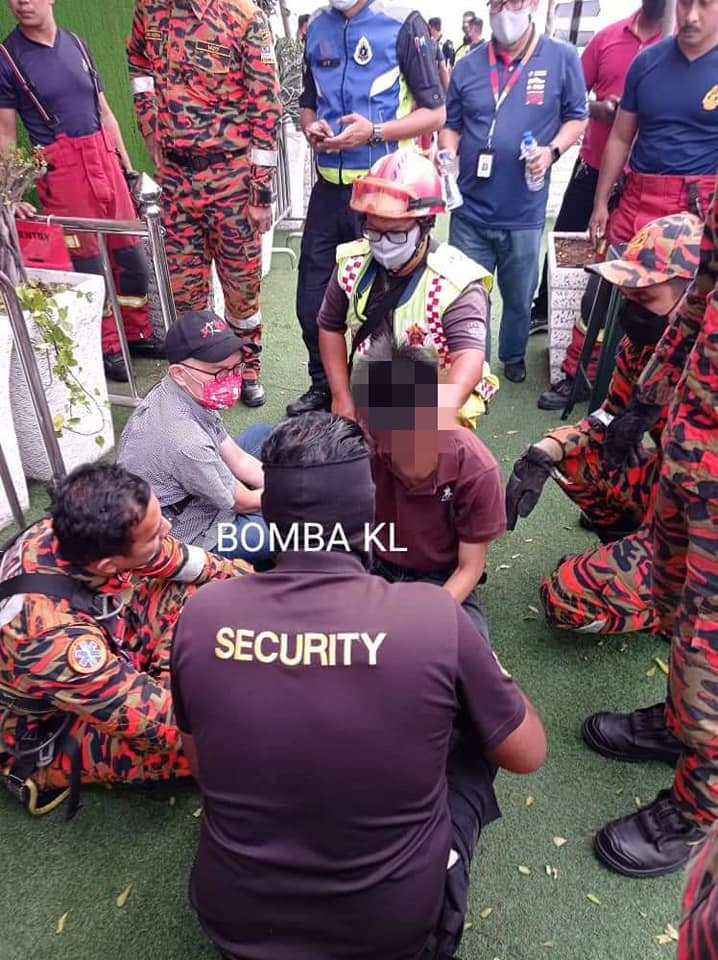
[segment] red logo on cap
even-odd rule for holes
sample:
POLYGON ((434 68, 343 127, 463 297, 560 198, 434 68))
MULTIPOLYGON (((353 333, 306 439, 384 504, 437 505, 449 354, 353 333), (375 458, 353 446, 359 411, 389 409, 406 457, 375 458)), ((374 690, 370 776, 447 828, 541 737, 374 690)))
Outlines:
POLYGON ((228 329, 226 322, 218 318, 209 321, 200 329, 201 337, 206 338, 228 329))

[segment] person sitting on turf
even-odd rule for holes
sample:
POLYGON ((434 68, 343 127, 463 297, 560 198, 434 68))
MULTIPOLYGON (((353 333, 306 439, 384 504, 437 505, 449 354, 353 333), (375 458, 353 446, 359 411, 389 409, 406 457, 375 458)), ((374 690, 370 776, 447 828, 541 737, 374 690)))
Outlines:
POLYGON ((158 497, 164 515, 171 521, 175 537, 229 557, 240 557, 253 563, 268 560, 269 538, 260 510, 263 477, 261 463, 255 456, 272 427, 264 424, 254 424, 235 440, 228 435, 218 411, 232 407, 240 398, 243 356, 235 335, 223 320, 210 311, 186 311, 170 328, 166 336, 166 349, 169 366, 166 376, 150 391, 128 420, 118 444, 117 462, 147 480, 158 497))
POLYGON ((114 782, 131 783, 190 776, 190 768, 180 749, 169 686, 169 649, 174 627, 183 604, 196 586, 212 579, 236 577, 250 568, 242 560, 225 560, 169 537, 170 526, 147 482, 116 465, 97 463, 77 467, 53 492, 50 515, 28 528, 5 550, 0 567, 0 782, 34 814, 48 811, 70 795, 69 815, 77 809, 79 783, 114 782))
POLYGON ((436 215, 444 210, 441 181, 430 160, 405 147, 378 160, 367 175, 353 181, 351 208, 362 215, 364 239, 337 247, 337 266, 329 282, 317 320, 321 355, 331 391, 333 413, 355 417, 350 385, 350 368, 355 355, 361 357, 375 336, 391 331, 397 342, 426 348, 438 357, 441 369, 447 371, 446 384, 453 389, 455 407, 473 427, 483 405, 498 390, 498 381, 489 374, 485 362, 491 276, 479 265, 448 244, 435 245, 430 238, 436 215), (347 364, 346 327, 353 337, 347 364))
POLYGON ((366 529, 373 526, 375 494, 368 446, 358 423, 324 412, 300 415, 277 426, 263 446, 265 518, 284 535, 299 522, 318 526, 329 550, 295 549, 279 552, 273 571, 243 578, 246 584, 210 585, 185 605, 174 636, 171 664, 173 697, 184 748, 197 775, 203 798, 203 817, 189 893, 205 932, 227 960, 409 960, 453 957, 459 944, 467 902, 471 859, 482 830, 500 815, 492 784, 497 767, 528 774, 543 764, 547 744, 540 719, 473 623, 447 591, 428 583, 389 583, 369 573, 366 529), (333 537, 338 524, 345 539, 333 537))
POLYGON ((376 524, 384 524, 392 539, 384 544, 380 534, 373 560, 373 571, 390 581, 425 581, 443 586, 476 622, 485 637, 488 633, 485 619, 474 590, 484 575, 489 544, 504 533, 506 524, 502 475, 497 461, 474 432, 458 424, 453 407, 443 407, 436 359, 423 350, 393 343, 389 336, 375 339, 364 360, 355 365, 352 380, 353 399, 360 422, 366 427, 374 446, 372 469, 376 490, 376 524))
POLYGON ((666 414, 665 407, 651 431, 654 444, 642 446, 634 462, 616 470, 606 463, 603 445, 608 424, 625 410, 635 394, 637 382, 668 322, 674 318, 697 269, 703 225, 697 217, 684 213, 658 219, 647 225, 631 241, 622 258, 587 267, 619 288, 625 300, 618 318, 624 331, 606 398, 597 411, 575 424, 552 429, 545 438, 527 449, 514 466, 507 488, 508 529, 514 530, 518 517, 527 517, 535 507, 547 478, 552 475, 565 494, 582 509, 581 524, 596 532, 604 543, 578 556, 565 557, 554 572, 541 583, 541 596, 547 620, 557 627, 592 633, 621 633, 651 628, 654 622, 651 582, 653 563, 653 507, 660 466, 660 441, 666 414))

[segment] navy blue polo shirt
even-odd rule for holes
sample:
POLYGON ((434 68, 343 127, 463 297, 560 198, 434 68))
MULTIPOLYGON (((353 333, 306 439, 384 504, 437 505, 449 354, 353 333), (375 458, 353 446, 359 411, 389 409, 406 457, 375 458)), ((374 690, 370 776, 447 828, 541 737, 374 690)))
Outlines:
MULTIPOLYGON (((543 228, 549 181, 548 175, 543 190, 532 193, 525 184, 525 163, 520 158, 522 134, 530 129, 540 145, 549 145, 565 121, 586 119, 587 115, 587 100, 584 76, 578 55, 574 47, 541 35, 534 52, 498 113, 493 140, 495 153, 493 175, 490 180, 478 179, 476 175, 479 152, 487 146, 487 137, 495 109, 490 80, 488 42, 458 61, 453 72, 447 100, 447 127, 461 133, 459 185, 465 201, 459 215, 486 228, 509 229, 543 228)), ((503 89, 509 72, 498 55, 499 87, 503 89)))
POLYGON ((638 116, 638 132, 630 160, 631 170, 643 174, 712 175, 718 173, 718 46, 692 62, 686 58, 673 36, 643 50, 634 60, 627 75, 620 107, 638 116))
MULTIPOLYGON (((97 132, 100 128, 96 93, 87 60, 74 36, 60 27, 52 47, 29 40, 17 27, 3 42, 23 74, 29 81, 38 99, 48 114, 57 117, 60 122, 58 131, 74 138, 97 132)), ((56 133, 48 127, 5 59, 0 56, 0 108, 17 110, 24 124, 33 146, 50 144, 55 138, 56 133)))

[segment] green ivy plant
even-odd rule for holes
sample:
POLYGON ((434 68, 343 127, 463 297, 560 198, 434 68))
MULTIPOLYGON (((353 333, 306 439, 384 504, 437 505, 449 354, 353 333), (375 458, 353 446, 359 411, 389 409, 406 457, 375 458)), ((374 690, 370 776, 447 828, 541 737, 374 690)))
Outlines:
MULTIPOLYGON (((18 286, 17 291, 21 307, 32 317, 42 337, 31 341, 36 352, 46 352, 52 365, 52 372, 66 388, 68 397, 66 412, 54 415, 53 423, 57 437, 61 437, 65 431, 83 436, 95 436, 95 443, 102 448, 105 442, 101 432, 105 424, 105 415, 97 396, 100 392, 95 389, 93 396, 77 377, 83 372, 75 356, 72 335, 72 326, 68 318, 69 310, 67 306, 58 306, 55 294, 71 290, 68 286, 60 284, 50 285, 42 281, 32 280, 18 286), (77 429, 83 420, 78 414, 80 410, 99 414, 100 425, 95 429, 85 430, 77 429)), ((76 297, 92 302, 92 293, 74 290, 76 297)))

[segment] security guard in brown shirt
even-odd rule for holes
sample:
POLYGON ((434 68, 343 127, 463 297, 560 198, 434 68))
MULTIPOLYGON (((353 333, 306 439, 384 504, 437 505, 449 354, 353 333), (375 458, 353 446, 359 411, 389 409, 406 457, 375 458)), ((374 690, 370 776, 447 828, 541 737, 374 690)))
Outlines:
POLYGON ((424 583, 391 584, 368 572, 374 501, 369 452, 360 427, 348 419, 317 411, 280 424, 265 442, 263 512, 280 545, 275 569, 227 588, 205 587, 183 609, 172 646, 172 692, 183 745, 203 792, 204 820, 190 886, 191 900, 209 937, 229 960, 251 956, 256 960, 402 960, 454 957, 462 931, 472 855, 482 828, 499 815, 492 782, 496 766, 524 774, 542 765, 546 739, 536 713, 455 600, 439 587, 424 583))

